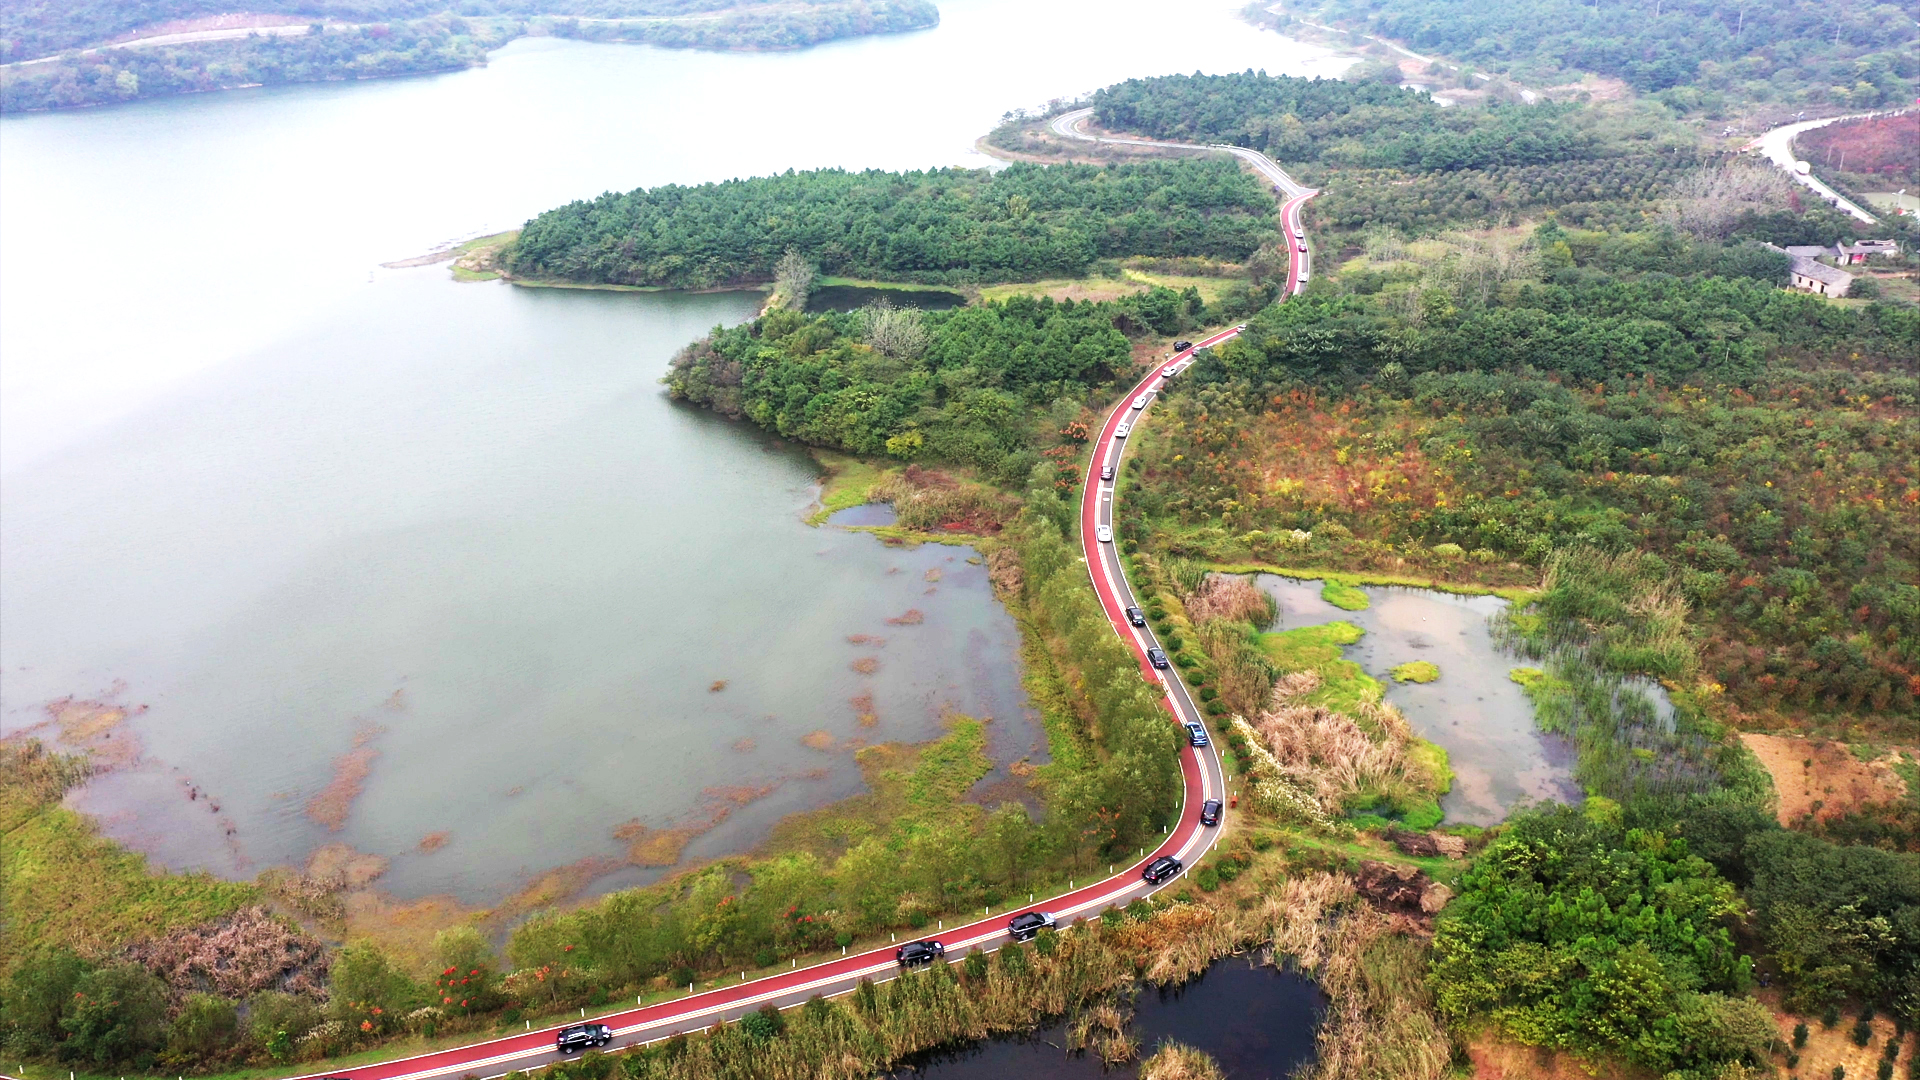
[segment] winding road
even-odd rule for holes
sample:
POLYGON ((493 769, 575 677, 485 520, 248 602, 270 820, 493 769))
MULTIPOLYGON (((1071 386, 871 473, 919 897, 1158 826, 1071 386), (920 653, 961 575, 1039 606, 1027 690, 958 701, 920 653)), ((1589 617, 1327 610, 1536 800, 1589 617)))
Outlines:
POLYGON ((1743 147, 1742 151, 1757 151, 1787 173, 1792 180, 1809 188, 1825 201, 1863 223, 1878 224, 1878 219, 1868 211, 1842 196, 1812 174, 1799 172, 1792 142, 1799 134, 1840 121, 1890 115, 1901 115, 1905 110, 1890 112, 1870 112, 1803 121, 1774 128, 1757 137, 1743 147))
MULTIPOLYGON (((1114 543, 1097 541, 1101 528, 1111 529, 1126 440, 1116 431, 1123 422, 1137 427, 1169 380, 1193 364, 1196 350, 1224 343, 1242 332, 1238 326, 1207 337, 1158 365, 1117 402, 1094 442, 1082 495, 1080 540, 1092 582, 1113 628, 1133 650, 1144 678, 1161 690, 1164 704, 1177 722, 1206 723, 1176 669, 1157 670, 1148 662, 1147 649, 1159 646, 1150 628, 1131 626, 1124 609, 1138 604, 1114 543), (1101 480, 1102 467, 1112 466, 1115 480, 1101 480)), ((1156 886, 1142 880, 1142 867, 1167 854, 1189 867, 1212 846, 1220 830, 1200 825, 1201 806, 1207 799, 1227 800, 1223 767, 1215 747, 1194 748, 1183 737, 1180 759, 1185 792, 1179 818, 1159 847, 1143 851, 1132 863, 1116 865, 1107 878, 1072 891, 1012 908, 984 911, 978 920, 933 932, 955 963, 974 947, 993 952, 1009 940, 1007 925, 1012 916, 1029 911, 1050 911, 1062 926, 1181 883, 1179 875, 1156 886)), ((852 991, 864 977, 879 982, 903 976, 890 945, 656 1004, 587 1018, 613 1028, 611 1050, 650 1043, 738 1018, 770 1003, 781 1009, 798 1005, 816 995, 832 996, 852 991)), ((510 1071, 535 1069, 562 1059, 555 1049, 556 1025, 427 1054, 356 1067, 313 1073, 295 1080, 432 1080, 498 1076, 510 1071)), ((1264 155, 1220 146, 1253 162, 1286 196, 1280 208, 1291 252, 1287 295, 1297 293, 1307 278, 1308 256, 1299 223, 1300 204, 1316 193, 1297 184, 1264 155)))
POLYGON ((1299 183, 1270 158, 1256 150, 1227 144, 1195 144, 1090 134, 1083 126, 1095 111, 1091 107, 1065 112, 1053 118, 1049 125, 1051 132, 1063 138, 1099 143, 1185 150, 1199 150, 1229 153, 1245 161, 1273 185, 1276 194, 1282 197, 1281 215, 1288 246, 1291 252, 1288 288, 1289 296, 1302 291, 1310 277, 1311 255, 1299 217, 1301 206, 1318 192, 1299 183))

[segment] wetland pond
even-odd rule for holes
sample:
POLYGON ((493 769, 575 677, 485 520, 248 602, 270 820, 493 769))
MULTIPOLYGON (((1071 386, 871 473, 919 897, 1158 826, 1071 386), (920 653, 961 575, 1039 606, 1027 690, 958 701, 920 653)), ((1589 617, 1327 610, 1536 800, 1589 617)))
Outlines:
MULTIPOLYGON (((1135 1000, 1131 1030, 1139 1042, 1141 1058, 1149 1056, 1160 1043, 1172 1039, 1210 1054, 1232 1080, 1282 1080, 1314 1060, 1316 1036, 1327 1002, 1315 982, 1297 973, 1253 962, 1249 957, 1232 956, 1216 961, 1209 969, 1185 985, 1159 990, 1144 986, 1135 1000)), ((1067 1051, 1066 1021, 1057 1021, 1030 1033, 976 1042, 917 1055, 885 1075, 896 1080, 999 1080, 1005 1076, 1037 1080, 1113 1080, 1134 1075, 1135 1065, 1107 1068, 1092 1054, 1067 1051)))
POLYGON ((1578 803, 1582 795, 1571 774, 1575 753, 1568 739, 1538 730, 1530 701, 1508 673, 1525 662, 1499 647, 1492 635, 1490 621, 1508 602, 1495 596, 1467 596, 1416 588, 1363 586, 1370 606, 1355 612, 1339 608, 1321 598, 1322 581, 1258 574, 1254 584, 1274 597, 1280 609, 1275 631, 1345 620, 1364 631, 1364 636, 1343 653, 1386 687, 1386 698, 1403 712, 1416 734, 1446 749, 1455 777, 1451 791, 1439 801, 1447 822, 1488 826, 1502 820, 1522 801, 1578 803), (1439 668, 1439 679, 1428 683, 1398 682, 1389 674, 1394 667, 1422 660, 1439 668))

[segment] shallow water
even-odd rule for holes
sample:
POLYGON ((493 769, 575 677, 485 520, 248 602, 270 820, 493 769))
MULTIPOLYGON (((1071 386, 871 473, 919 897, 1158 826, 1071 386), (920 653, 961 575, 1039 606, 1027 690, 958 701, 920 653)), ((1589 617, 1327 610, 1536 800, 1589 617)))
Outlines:
MULTIPOLYGON (((479 69, 426 77, 198 95, 0 121, 0 730, 21 731, 67 694, 149 706, 127 724, 146 746, 147 766, 100 780, 74 798, 163 864, 244 876, 336 840, 394 859, 383 885, 404 898, 438 891, 486 902, 553 866, 620 857, 616 824, 696 825, 773 784, 688 848, 695 858, 748 847, 776 816, 858 790, 849 741, 929 737, 947 708, 994 717, 994 750, 1004 761, 1038 746, 1019 688, 1015 629, 961 548, 892 549, 861 533, 804 526, 817 470, 805 457, 749 428, 667 402, 657 381, 672 353, 710 328, 749 317, 759 294, 624 294, 453 284, 445 267, 381 269, 449 240, 513 227, 540 210, 601 192, 814 167, 907 168, 988 164, 971 147, 1003 112, 1137 75, 1202 68, 1336 74, 1348 61, 1236 21, 1234 0, 1190 6, 1135 0, 1104 5, 948 0, 939 29, 780 54, 702 53, 535 38, 514 42, 479 69), (335 832, 305 812, 359 740, 370 769, 335 832), (886 637, 872 676, 850 670, 856 633, 886 637), (851 700, 870 688, 879 724, 865 729, 851 700), (919 626, 887 626, 909 606, 925 612, 919 626), (427 854, 420 841, 444 829, 447 846, 427 854), (833 751, 800 744, 822 730, 833 751)), ((627 868, 601 886, 658 873, 627 868)))
MULTIPOLYGON (((1198 978, 1181 987, 1160 991, 1147 988, 1136 1001, 1133 1025, 1144 1058, 1165 1040, 1174 1039, 1210 1054, 1232 1080, 1281 1080, 1314 1060, 1314 1039, 1325 1011, 1325 997, 1311 980, 1292 972, 1253 963, 1239 956, 1221 959, 1198 978)), ((1065 1022, 1056 1022, 1029 1035, 989 1040, 917 1056, 888 1075, 896 1077, 923 1077, 929 1080, 994 1080, 1014 1076, 1042 1080, 1089 1080, 1135 1075, 1135 1065, 1105 1070, 1096 1056, 1066 1051, 1065 1022)))
POLYGON ((1575 756, 1569 740, 1537 730, 1530 701, 1507 673, 1526 662, 1497 647, 1488 621, 1508 603, 1493 596, 1463 596, 1431 590, 1367 586, 1370 608, 1355 612, 1341 610, 1319 598, 1322 583, 1261 574, 1254 581, 1280 603, 1278 630, 1346 620, 1367 632, 1345 655, 1386 686, 1386 697, 1404 713, 1416 733, 1446 749, 1456 778, 1452 789, 1440 802, 1448 823, 1496 824, 1524 801, 1578 802, 1582 793, 1570 774, 1575 756), (1396 683, 1388 673, 1394 666, 1423 659, 1440 668, 1440 679, 1428 684, 1396 683))

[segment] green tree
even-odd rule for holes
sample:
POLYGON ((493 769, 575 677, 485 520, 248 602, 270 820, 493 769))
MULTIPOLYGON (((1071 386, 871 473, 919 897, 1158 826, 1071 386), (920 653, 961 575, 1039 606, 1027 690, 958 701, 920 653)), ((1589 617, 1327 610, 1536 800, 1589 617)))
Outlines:
POLYGON ((165 984, 142 968, 131 964, 115 964, 90 971, 75 981, 72 1001, 63 1012, 60 1023, 66 1037, 60 1052, 65 1059, 102 1066, 146 1061, 161 1047, 167 1033, 165 984))
POLYGON ((76 986, 91 967, 69 948, 52 947, 33 952, 22 960, 8 977, 0 1010, 0 1033, 4 1033, 6 1045, 24 1053, 39 1054, 51 1052, 62 1037, 61 1018, 72 1002, 76 986))

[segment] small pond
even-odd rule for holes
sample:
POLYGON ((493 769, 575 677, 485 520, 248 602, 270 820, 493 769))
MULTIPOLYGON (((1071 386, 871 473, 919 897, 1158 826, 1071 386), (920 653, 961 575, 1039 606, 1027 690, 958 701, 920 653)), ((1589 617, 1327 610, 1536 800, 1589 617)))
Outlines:
POLYGON ((923 290, 867 287, 846 285, 819 286, 811 292, 806 309, 808 313, 841 312, 852 311, 882 300, 896 307, 914 307, 926 310, 946 310, 962 306, 967 302, 964 294, 944 289, 929 289, 923 290))
MULTIPOLYGON (((1300 974, 1254 963, 1249 957, 1228 957, 1183 986, 1162 991, 1144 988, 1137 997, 1131 1029, 1139 1040, 1143 1059, 1165 1040, 1179 1041, 1210 1054, 1232 1080, 1282 1080, 1313 1060, 1315 1039, 1327 1002, 1316 984, 1300 974)), ((1106 1070, 1096 1056, 1066 1050, 1066 1022, 1058 1021, 1027 1034, 977 1042, 913 1056, 886 1076, 901 1078, 922 1077, 932 1080, 998 1080, 1007 1076, 1038 1080, 1092 1080, 1134 1076, 1137 1065, 1106 1070)))
POLYGON ((1321 599, 1322 582, 1261 574, 1254 581, 1279 602, 1278 630, 1346 620, 1366 632, 1359 642, 1345 649, 1345 655, 1386 686, 1386 698, 1401 710, 1417 733, 1447 750, 1456 777, 1451 791, 1440 800, 1447 822, 1489 826, 1505 818, 1521 801, 1579 802, 1582 793, 1571 775, 1575 751, 1567 739, 1537 730, 1530 701, 1507 673, 1526 662, 1501 649, 1493 639, 1489 620, 1508 604, 1494 596, 1463 596, 1430 590, 1395 587, 1363 587, 1371 606, 1361 611, 1344 611, 1321 599), (1427 684, 1395 683, 1389 670, 1410 661, 1428 661, 1439 668, 1440 678, 1427 684))

